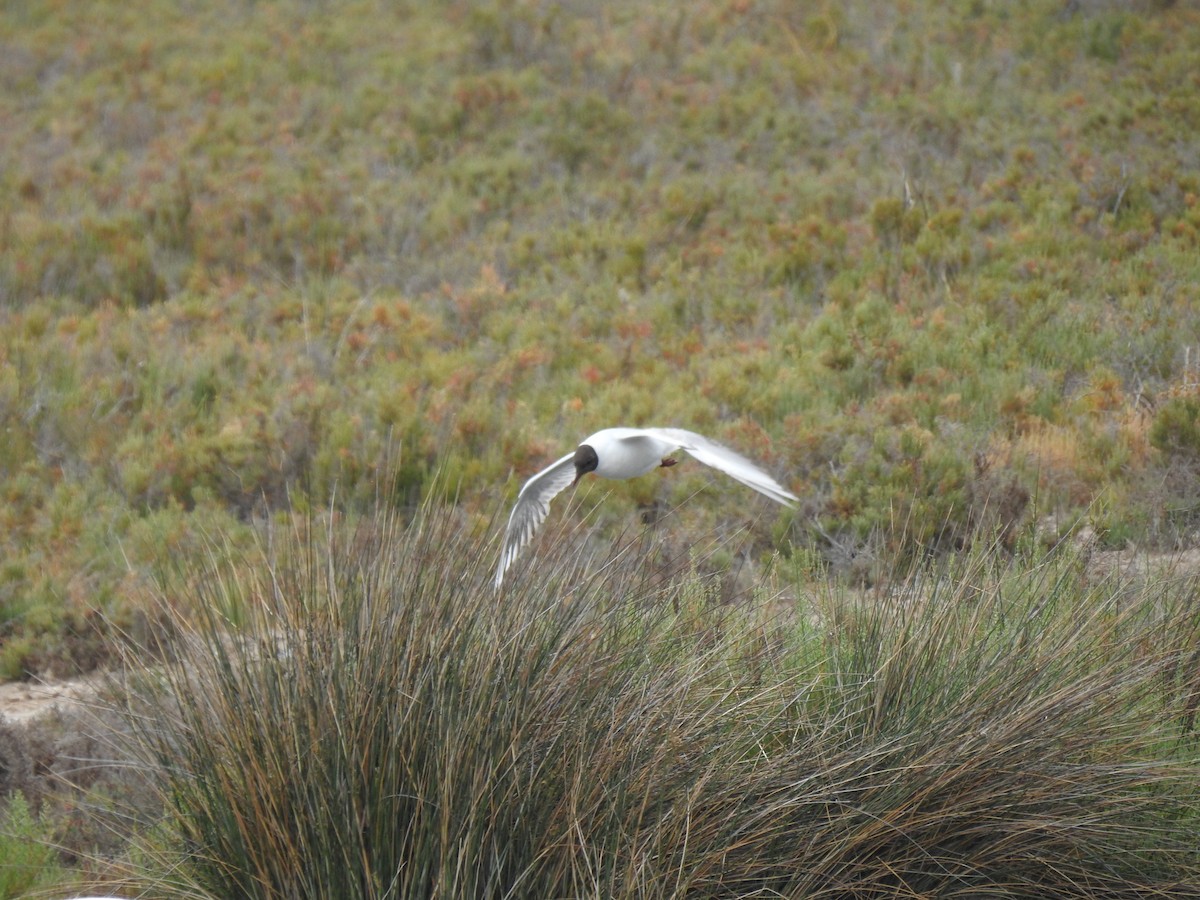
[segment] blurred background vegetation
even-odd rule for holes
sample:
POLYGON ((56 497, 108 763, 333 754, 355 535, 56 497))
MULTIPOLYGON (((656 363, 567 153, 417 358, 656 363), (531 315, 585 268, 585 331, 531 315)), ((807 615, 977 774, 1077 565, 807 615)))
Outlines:
MULTIPOLYGON (((1104 546, 1169 550, 1196 545, 1200 511, 1200 16, 1196 3, 1038 2, 613 2, 115 2, 3 4, 0 35, 0 677, 69 673, 103 663, 111 629, 138 631, 155 568, 203 552, 213 534, 234 552, 271 518, 316 507, 360 511, 377 498, 406 509, 422 499, 437 469, 457 503, 489 522, 525 478, 596 428, 616 423, 674 425, 703 431, 760 460, 805 499, 798 513, 754 525, 754 553, 811 545, 835 570, 961 548, 982 536, 1011 546, 1027 533, 1050 543, 1078 524, 1090 526, 1104 546)), ((670 525, 678 539, 744 522, 693 467, 614 488, 600 520, 626 526, 638 505, 689 502, 670 525)))

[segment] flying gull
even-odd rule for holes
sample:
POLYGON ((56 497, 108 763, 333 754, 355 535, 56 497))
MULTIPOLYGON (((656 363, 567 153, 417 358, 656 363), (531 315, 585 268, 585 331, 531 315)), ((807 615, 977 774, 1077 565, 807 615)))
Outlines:
POLYGON ((508 522, 494 585, 499 588, 509 567, 548 515, 550 501, 567 487, 576 484, 588 472, 610 479, 624 479, 642 476, 655 468, 674 466, 677 461, 671 454, 682 449, 700 462, 726 473, 734 479, 783 505, 791 507, 799 498, 745 457, 701 435, 681 429, 616 427, 600 430, 584 440, 576 449, 533 476, 522 487, 508 522))

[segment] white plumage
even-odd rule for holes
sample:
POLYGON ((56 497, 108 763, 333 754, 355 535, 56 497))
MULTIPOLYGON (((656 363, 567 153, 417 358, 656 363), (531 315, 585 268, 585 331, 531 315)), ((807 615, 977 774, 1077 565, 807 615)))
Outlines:
POLYGON ((643 475, 660 466, 671 466, 677 462, 669 454, 682 449, 700 462, 719 470, 745 485, 786 506, 792 506, 799 498, 745 457, 701 435, 681 429, 616 427, 602 430, 585 439, 575 451, 561 458, 529 479, 522 488, 509 518, 494 584, 499 589, 507 570, 548 515, 550 500, 590 471, 610 479, 624 479, 643 475))

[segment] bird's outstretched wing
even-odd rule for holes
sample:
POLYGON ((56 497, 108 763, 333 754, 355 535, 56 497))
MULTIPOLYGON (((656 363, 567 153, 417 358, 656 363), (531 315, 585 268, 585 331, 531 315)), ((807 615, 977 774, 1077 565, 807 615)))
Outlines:
POLYGON ((682 429, 668 428, 651 428, 646 431, 664 440, 675 444, 702 463, 719 470, 745 485, 781 504, 791 507, 799 498, 781 485, 771 476, 745 457, 699 434, 682 429))
POLYGON ((531 477, 521 489, 509 519, 503 541, 500 559, 493 586, 498 589, 501 585, 506 571, 548 515, 550 501, 575 480, 574 451, 531 477))

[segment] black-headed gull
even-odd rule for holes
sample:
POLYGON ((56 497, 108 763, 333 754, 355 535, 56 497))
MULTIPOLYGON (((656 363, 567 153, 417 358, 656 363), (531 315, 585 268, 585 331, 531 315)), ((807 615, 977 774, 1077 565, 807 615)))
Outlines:
POLYGON ((674 466, 677 461, 670 454, 682 449, 702 463, 722 471, 743 484, 786 506, 799 499, 751 461, 701 435, 683 429, 618 427, 601 430, 587 438, 573 451, 530 478, 522 488, 509 518, 494 586, 499 589, 507 570, 548 515, 550 501, 567 487, 575 484, 588 472, 610 479, 626 479, 643 475, 658 467, 674 466))

